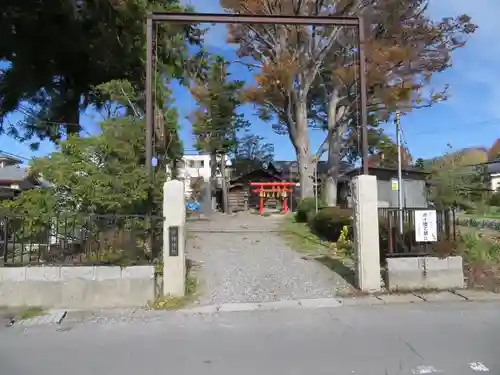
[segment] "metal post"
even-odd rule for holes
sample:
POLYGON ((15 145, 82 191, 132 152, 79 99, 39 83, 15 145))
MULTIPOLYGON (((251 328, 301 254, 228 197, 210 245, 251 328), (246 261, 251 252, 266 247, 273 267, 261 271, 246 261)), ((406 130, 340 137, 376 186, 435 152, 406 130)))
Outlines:
POLYGON ((147 53, 146 68, 145 97, 146 101, 145 106, 146 128, 146 136, 145 165, 148 175, 150 186, 148 189, 147 204, 147 212, 148 216, 147 225, 147 246, 149 251, 153 252, 153 224, 152 220, 153 202, 153 196, 152 187, 153 189, 154 176, 152 163, 153 147, 153 91, 152 87, 153 73, 153 22, 152 18, 148 17, 146 22, 147 34, 147 53))
POLYGON ((319 210, 318 197, 318 160, 316 160, 315 163, 314 175, 315 181, 315 211, 317 214, 319 210))
POLYGON ((368 142, 367 125, 368 121, 367 108, 367 87, 366 68, 365 45, 365 38, 364 21, 362 17, 359 17, 358 29, 359 47, 359 56, 360 96, 360 101, 362 141, 362 164, 363 174, 369 174, 368 161, 368 142))
POLYGON ((396 127, 396 139, 398 162, 397 168, 398 172, 398 198, 399 220, 399 228, 401 235, 403 232, 403 193, 402 166, 402 162, 401 147, 400 134, 401 130, 400 121, 400 113, 398 110, 396 113, 396 121, 395 119, 396 127))
POLYGON ((153 20, 149 15, 146 22, 147 32, 147 48, 146 75, 145 89, 146 91, 145 95, 146 99, 145 107, 146 125, 146 144, 145 159, 146 168, 149 173, 149 176, 152 182, 153 172, 152 164, 153 144, 153 97, 152 81, 153 79, 153 20))
POLYGON ((227 186, 226 173, 226 153, 222 153, 221 156, 221 172, 222 178, 221 182, 222 194, 222 200, 224 213, 227 214, 229 213, 228 194, 227 186))

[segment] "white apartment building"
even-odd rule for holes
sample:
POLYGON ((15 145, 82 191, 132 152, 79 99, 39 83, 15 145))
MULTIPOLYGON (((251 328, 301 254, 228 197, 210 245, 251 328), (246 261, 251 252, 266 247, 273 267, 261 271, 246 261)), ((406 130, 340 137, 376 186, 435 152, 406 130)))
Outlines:
MULTIPOLYGON (((179 178, 183 179, 185 183, 185 192, 187 197, 189 197, 191 193, 191 178, 203 178, 203 180, 208 182, 210 178, 211 173, 210 162, 210 154, 200 154, 198 155, 187 155, 183 156, 182 161, 178 167, 178 174, 179 178)), ((229 167, 231 166, 231 162, 228 156, 226 156, 226 166, 229 167)), ((219 180, 222 176, 219 170, 217 173, 217 177, 219 180)), ((220 156, 217 156, 217 161, 220 162, 220 156)))

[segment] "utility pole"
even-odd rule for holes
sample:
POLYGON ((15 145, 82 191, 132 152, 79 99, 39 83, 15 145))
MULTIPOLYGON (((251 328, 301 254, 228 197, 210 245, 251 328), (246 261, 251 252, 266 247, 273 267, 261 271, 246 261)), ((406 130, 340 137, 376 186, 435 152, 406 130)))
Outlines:
POLYGON ((318 161, 320 160, 314 157, 313 156, 314 169, 314 173, 315 199, 315 211, 317 214, 319 210, 318 191, 318 161))
POLYGON ((403 185, 402 174, 402 166, 401 143, 401 126, 400 119, 401 115, 398 110, 396 113, 395 125, 396 123, 396 140, 398 160, 398 167, 397 165, 398 173, 398 198, 399 220, 399 225, 400 233, 403 233, 403 189, 402 183, 403 185))
POLYGON ((221 184, 222 192, 222 198, 223 210, 225 214, 229 214, 228 209, 229 209, 228 204, 228 193, 227 189, 226 170, 226 153, 222 153, 221 156, 221 169, 220 167, 222 178, 221 184))

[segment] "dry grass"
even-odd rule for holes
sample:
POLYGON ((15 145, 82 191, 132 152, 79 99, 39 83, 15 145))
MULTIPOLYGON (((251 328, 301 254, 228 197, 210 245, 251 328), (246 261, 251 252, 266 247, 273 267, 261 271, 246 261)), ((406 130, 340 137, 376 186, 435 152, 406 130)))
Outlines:
POLYGON ((197 294, 198 284, 197 278, 193 274, 187 276, 186 283, 186 292, 185 296, 181 297, 173 296, 165 295, 167 296, 161 296, 152 301, 148 302, 148 307, 152 309, 167 310, 175 310, 180 309, 186 306, 193 301, 197 294))
POLYGON ((469 288, 489 290, 496 292, 500 292, 500 232, 490 229, 481 229, 466 227, 460 227, 460 238, 463 245, 464 271, 469 288))

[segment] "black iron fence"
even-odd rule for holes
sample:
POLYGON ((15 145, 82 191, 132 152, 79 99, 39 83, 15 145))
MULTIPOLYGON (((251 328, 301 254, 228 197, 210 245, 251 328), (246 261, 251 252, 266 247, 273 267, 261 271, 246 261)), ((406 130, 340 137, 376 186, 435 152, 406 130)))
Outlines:
POLYGON ((429 209, 423 208, 404 208, 400 210, 397 208, 379 208, 379 217, 380 249, 382 258, 398 256, 415 256, 434 255, 442 253, 451 253, 453 244, 456 240, 456 223, 455 212, 452 210, 436 210, 436 225, 435 232, 429 235, 436 235, 434 239, 425 242, 417 241, 417 231, 415 219, 415 213, 419 211, 429 211, 429 209))
POLYGON ((111 264, 124 266, 137 264, 152 263, 160 259, 162 247, 163 218, 155 216, 133 215, 65 215, 67 216, 43 217, 0 216, 0 266, 20 266, 32 264, 59 264, 78 265, 111 264))

